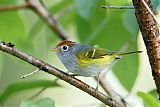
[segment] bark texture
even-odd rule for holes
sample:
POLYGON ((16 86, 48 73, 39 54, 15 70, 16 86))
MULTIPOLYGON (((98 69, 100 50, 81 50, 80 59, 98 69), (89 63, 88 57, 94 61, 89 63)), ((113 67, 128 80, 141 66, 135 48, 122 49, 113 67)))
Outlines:
MULTIPOLYGON (((135 13, 139 27, 141 31, 143 38, 147 51, 147 52, 149 59, 152 71, 153 78, 154 78, 157 89, 157 91, 160 97, 160 44, 159 29, 157 23, 153 17, 147 9, 143 2, 141 1, 143 0, 132 0, 133 2, 134 7, 135 5, 135 13)), ((145 1, 151 9, 151 1, 149 0, 145 0, 145 1)))

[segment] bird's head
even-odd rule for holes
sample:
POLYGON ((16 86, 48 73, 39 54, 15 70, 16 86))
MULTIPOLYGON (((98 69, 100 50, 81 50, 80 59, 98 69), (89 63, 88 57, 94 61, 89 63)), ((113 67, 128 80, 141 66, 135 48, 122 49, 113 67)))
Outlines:
POLYGON ((66 40, 64 41, 63 41, 57 44, 55 48, 51 49, 51 51, 55 51, 54 52, 62 54, 69 53, 72 51, 74 47, 77 43, 72 41, 66 40))

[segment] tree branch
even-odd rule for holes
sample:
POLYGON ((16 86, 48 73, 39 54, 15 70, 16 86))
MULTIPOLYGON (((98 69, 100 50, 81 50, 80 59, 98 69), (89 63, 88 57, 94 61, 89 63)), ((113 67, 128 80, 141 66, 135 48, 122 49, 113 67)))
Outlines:
MULTIPOLYGON (((151 15, 149 11, 146 7, 142 1, 143 0, 132 0, 134 6, 138 8, 135 8, 135 13, 137 20, 138 23, 142 34, 143 38, 147 51, 147 52, 149 59, 152 71, 153 78, 154 78, 157 89, 157 91, 160 97, 160 42, 159 31, 156 21, 155 21, 153 16, 151 15)), ((151 9, 151 1, 149 0, 145 0, 145 1, 151 9)))
POLYGON ((101 6, 102 8, 109 9, 134 9, 134 6, 101 6))
POLYGON ((62 40, 66 40, 68 36, 67 35, 67 34, 62 28, 59 23, 58 23, 54 17, 52 17, 51 13, 50 13, 48 9, 47 11, 47 8, 43 5, 42 1, 38 0, 27 0, 25 1, 29 3, 31 8, 43 19, 44 19, 44 20, 49 26, 53 31, 54 32, 58 35, 56 36, 59 36, 62 40))
POLYGON ((19 5, 10 5, 4 6, 0 6, 0 12, 4 11, 8 11, 13 10, 23 9, 30 6, 30 3, 26 2, 26 3, 19 5))
POLYGON ((4 6, 0 6, 0 12, 3 11, 17 10, 22 9, 29 7, 31 7, 40 17, 44 19, 44 20, 57 35, 63 40, 67 40, 67 36, 68 37, 66 32, 64 32, 64 30, 62 28, 51 14, 43 4, 42 1, 36 0, 26 0, 26 3, 19 5, 12 5, 4 6))
POLYGON ((109 105, 111 107, 121 107, 120 104, 110 97, 103 94, 104 93, 98 92, 96 94, 96 90, 87 84, 77 79, 72 77, 60 70, 40 60, 34 57, 14 48, 14 45, 10 43, 0 42, 0 50, 10 54, 27 62, 33 65, 50 74, 55 76, 76 87, 89 94, 99 100, 107 105, 109 105))

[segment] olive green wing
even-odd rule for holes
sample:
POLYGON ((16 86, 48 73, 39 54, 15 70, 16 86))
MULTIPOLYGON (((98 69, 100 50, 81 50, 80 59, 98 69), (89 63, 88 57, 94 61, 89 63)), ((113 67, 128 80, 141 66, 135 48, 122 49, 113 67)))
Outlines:
POLYGON ((77 56, 79 59, 85 59, 83 60, 87 59, 86 60, 91 58, 94 59, 102 58, 107 55, 113 55, 115 52, 110 51, 105 49, 99 48, 93 48, 86 50, 78 53, 77 56))

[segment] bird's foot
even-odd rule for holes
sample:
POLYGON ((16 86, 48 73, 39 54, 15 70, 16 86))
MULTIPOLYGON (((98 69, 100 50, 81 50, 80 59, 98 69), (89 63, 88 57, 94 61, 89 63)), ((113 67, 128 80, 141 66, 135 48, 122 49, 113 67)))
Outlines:
POLYGON ((95 94, 98 95, 98 84, 95 91, 95 94))

